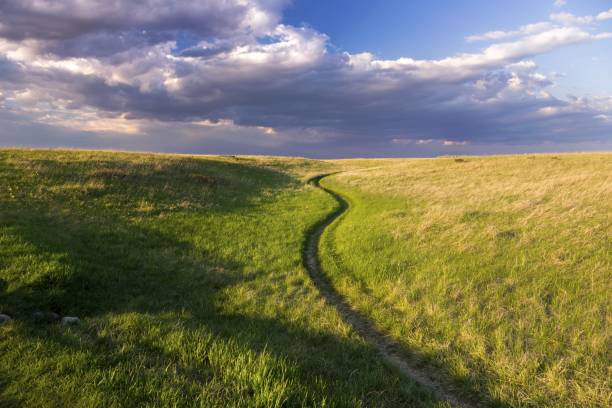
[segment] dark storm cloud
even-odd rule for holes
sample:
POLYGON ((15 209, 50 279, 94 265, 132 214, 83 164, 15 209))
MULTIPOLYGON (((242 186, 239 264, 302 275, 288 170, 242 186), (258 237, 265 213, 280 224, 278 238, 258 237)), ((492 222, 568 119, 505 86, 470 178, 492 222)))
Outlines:
POLYGON ((203 38, 218 38, 265 30, 274 25, 280 17, 279 12, 285 0, 244 2, 238 0, 212 1, 175 0, 171 1, 149 0, 118 1, 114 0, 3 0, 0 4, 0 37, 13 41, 36 40, 41 51, 64 57, 94 56, 103 57, 134 48, 148 46, 176 39, 179 32, 190 32, 203 38))
POLYGON ((61 40, 46 40, 41 48, 45 51, 64 58, 75 57, 87 57, 108 58, 122 52, 128 51, 134 48, 140 48, 149 47, 162 42, 172 41, 177 35, 173 32, 166 31, 158 32, 132 30, 123 32, 119 35, 115 32, 111 32, 107 31, 84 34, 78 37, 61 40))
POLYGON ((78 37, 93 33, 104 32, 142 30, 151 30, 154 37, 157 31, 178 30, 191 30, 205 36, 225 35, 241 28, 249 8, 237 1, 195 1, 177 0, 173 1, 141 0, 120 1, 110 0, 90 0, 86 1, 70 0, 59 1, 49 0, 4 0, 0 5, 0 12, 3 16, 0 36, 14 40, 21 40, 31 38, 45 40, 64 40, 78 37))

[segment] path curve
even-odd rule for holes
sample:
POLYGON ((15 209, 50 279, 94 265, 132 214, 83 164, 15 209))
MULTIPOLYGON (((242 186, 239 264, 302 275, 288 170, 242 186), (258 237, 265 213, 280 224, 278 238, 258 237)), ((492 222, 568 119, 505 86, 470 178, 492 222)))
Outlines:
POLYGON ((475 405, 461 401, 454 395, 444 390, 442 385, 430 376, 423 370, 417 368, 406 359, 401 356, 400 351, 402 346, 385 335, 365 316, 353 308, 342 295, 336 291, 322 269, 319 258, 318 251, 321 236, 325 229, 349 209, 349 202, 338 193, 319 184, 322 179, 337 173, 331 173, 316 176, 308 180, 308 183, 324 191, 333 197, 338 204, 338 208, 329 214, 308 232, 303 250, 303 262, 312 280, 327 303, 336 308, 342 317, 354 330, 377 350, 387 363, 396 368, 401 374, 429 390, 440 400, 446 401, 457 407, 471 407, 475 405))

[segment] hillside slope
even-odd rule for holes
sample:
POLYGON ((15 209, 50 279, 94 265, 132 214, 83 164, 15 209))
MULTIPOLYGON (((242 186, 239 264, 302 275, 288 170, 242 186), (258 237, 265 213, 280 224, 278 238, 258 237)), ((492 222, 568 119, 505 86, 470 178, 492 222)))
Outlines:
POLYGON ((499 406, 611 406, 612 389, 609 381, 612 337, 610 314, 612 281, 612 154, 570 154, 497 157, 446 158, 391 161, 375 168, 342 173, 323 179, 322 184, 345 197, 351 205, 347 213, 325 232, 321 249, 322 265, 338 292, 386 333, 403 344, 406 357, 429 367, 436 377, 444 377, 462 393, 499 406))
POLYGON ((430 396, 383 364, 374 350, 350 329, 332 308, 326 305, 312 284, 301 263, 301 250, 306 230, 336 205, 326 194, 303 183, 306 175, 329 170, 334 164, 298 159, 231 157, 199 157, 83 152, 0 150, 0 312, 10 315, 14 320, 0 325, 0 406, 237 406, 440 406, 430 396), (79 317, 82 323, 70 327, 32 317, 36 311, 79 317))

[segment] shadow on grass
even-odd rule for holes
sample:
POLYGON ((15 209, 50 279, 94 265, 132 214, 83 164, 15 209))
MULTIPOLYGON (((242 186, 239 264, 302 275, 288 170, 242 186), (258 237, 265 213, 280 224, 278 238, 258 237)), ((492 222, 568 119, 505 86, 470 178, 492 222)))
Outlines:
MULTIPOLYGON (((148 367, 163 370, 172 364, 186 385, 208 381, 199 365, 193 366, 160 349, 146 338, 136 339, 138 357, 120 352, 125 346, 119 338, 107 335, 86 325, 74 329, 92 341, 76 341, 69 331, 59 330, 57 326, 37 323, 30 317, 35 310, 53 311, 63 315, 75 315, 88 320, 116 315, 133 313, 140 316, 151 316, 162 326, 184 325, 185 330, 195 332, 204 328, 218 338, 229 340, 257 353, 265 351, 280 359, 285 359, 297 368, 292 375, 304 388, 302 395, 294 395, 291 404, 316 403, 315 398, 337 399, 349 406, 356 398, 368 406, 426 405, 432 401, 431 396, 380 366, 374 351, 369 346, 320 332, 284 320, 225 313, 219 306, 225 289, 256 278, 267 271, 240 273, 247 266, 233 259, 220 259, 218 254, 207 254, 157 224, 132 222, 91 203, 85 212, 78 204, 83 197, 59 197, 36 208, 29 202, 1 201, 0 226, 29 247, 19 267, 27 272, 30 263, 36 261, 28 253, 41 257, 40 262, 54 261, 51 270, 38 274, 32 273, 23 284, 0 292, 0 306, 19 321, 14 333, 43 342, 53 342, 64 349, 88 352, 101 370, 110 369, 121 362, 131 363, 144 358, 148 367)), ((217 192, 215 207, 210 211, 244 212, 263 190, 284 188, 294 182, 291 178, 263 169, 216 162, 206 173, 235 184, 236 191, 217 192)), ((160 180, 150 185, 133 185, 135 176, 126 181, 122 179, 109 182, 101 194, 121 193, 123 187, 128 202, 132 194, 143 194, 144 189, 159 202, 172 202, 179 198, 182 180, 175 180, 175 187, 159 192, 160 180)), ((46 183, 60 180, 69 181, 75 179, 75 172, 89 170, 67 164, 68 168, 57 169, 46 183)), ((151 396, 133 395, 132 401, 146 403, 151 396)), ((0 372, 0 381, 7 382, 13 374, 0 372)), ((187 387, 184 392, 196 396, 194 387, 187 387)), ((2 397, 2 405, 12 403, 2 397)))
POLYGON ((262 167, 254 159, 240 158, 218 160, 156 156, 137 156, 131 155, 105 158, 105 156, 92 161, 74 160, 69 156, 59 155, 40 158, 14 164, 7 160, 3 163, 0 156, 0 178, 15 194, 17 199, 35 199, 40 207, 46 203, 60 205, 71 201, 81 206, 81 209, 97 209, 96 216, 115 216, 126 217, 143 215, 152 216, 184 210, 204 210, 217 213, 240 211, 254 206, 267 196, 263 192, 299 184, 298 180, 278 170, 262 167), (144 211, 138 206, 144 201, 152 207, 144 211))
POLYGON ((11 254, 14 259, 22 259, 19 266, 27 275, 28 283, 9 293, 3 293, 8 283, 0 279, 0 294, 5 310, 16 314, 29 313, 38 308, 59 313, 92 316, 110 311, 139 310, 158 312, 188 301, 183 294, 192 292, 195 284, 201 289, 213 292, 245 277, 233 272, 243 267, 230 259, 220 259, 192 246, 187 231, 179 231, 166 217, 176 215, 185 216, 188 222, 195 212, 187 205, 180 207, 173 205, 182 200, 204 201, 208 205, 202 213, 210 215, 221 213, 242 213, 253 207, 266 191, 285 188, 298 182, 285 174, 243 163, 244 159, 236 159, 238 163, 182 158, 150 163, 132 163, 115 160, 99 160, 94 163, 43 159, 33 161, 23 168, 12 166, 0 167, 0 183, 9 173, 11 183, 19 183, 19 197, 13 201, 0 198, 0 226, 32 248, 11 254), (141 198, 148 198, 156 209, 133 213, 141 198), (36 255, 47 270, 37 275, 28 273, 36 268, 36 255), (82 186, 101 181, 105 181, 91 189, 70 187, 75 184, 82 186), (195 179, 204 181, 193 192, 195 179), (36 171, 36 178, 29 177, 28 171, 36 171))

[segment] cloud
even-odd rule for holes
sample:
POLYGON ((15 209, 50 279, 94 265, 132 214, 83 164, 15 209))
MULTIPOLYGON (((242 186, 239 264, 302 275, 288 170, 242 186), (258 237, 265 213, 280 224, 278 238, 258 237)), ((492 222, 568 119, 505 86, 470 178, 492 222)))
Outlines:
POLYGON ((599 21, 603 21, 612 19, 612 9, 610 9, 610 10, 599 13, 596 18, 599 21))
POLYGON ((555 0, 554 2, 554 6, 558 8, 560 8, 566 5, 567 3, 567 1, 565 0, 555 0))
POLYGON ((466 141, 457 141, 449 140, 445 140, 442 142, 444 146, 463 146, 468 144, 468 142, 466 141))
POLYGON ((374 60, 368 53, 356 56, 355 66, 363 67, 368 66, 380 69, 405 71, 408 75, 425 78, 450 80, 455 79, 463 79, 472 75, 479 74, 485 69, 498 69, 512 63, 546 53, 568 45, 611 38, 612 33, 601 33, 593 34, 578 27, 554 27, 525 36, 514 41, 493 44, 478 53, 462 54, 440 60, 416 60, 405 58, 389 61, 382 61, 374 60))
POLYGON ((595 16, 588 15, 586 16, 576 16, 572 14, 567 12, 555 13, 551 14, 550 18, 552 21, 566 25, 587 25, 612 19, 612 9, 602 12, 595 16))
MULTIPOLYGON (((596 16, 586 15, 588 16, 577 16, 568 12, 562 12, 552 13, 549 17, 549 21, 546 21, 525 25, 516 30, 508 31, 492 31, 481 34, 470 35, 464 38, 469 42, 492 41, 497 41, 537 34, 553 30, 565 26, 580 26, 591 25, 598 21, 604 21, 612 18, 612 9, 600 13, 596 16)), ((555 6, 561 7, 567 3, 564 0, 559 2, 555 2, 555 6)))
MULTIPOLYGON (((612 18, 612 8, 609 11, 603 12, 595 16, 577 16, 568 12, 564 12, 552 13, 549 17, 549 21, 546 21, 525 25, 516 30, 508 31, 492 31, 481 34, 470 35, 464 38, 469 42, 492 41, 506 40, 519 37, 533 35, 554 30, 564 26, 581 26, 590 25, 598 21, 604 21, 612 18)), ((559 3, 558 7, 564 6, 565 1, 559 3)))
POLYGON ((468 42, 487 41, 493 40, 493 41, 512 38, 517 37, 523 35, 530 35, 539 33, 550 29, 554 26, 549 22, 541 22, 522 26, 518 30, 512 31, 493 31, 482 34, 468 36, 466 39, 468 42))
POLYGON ((144 35, 154 38, 157 34, 170 30, 189 30, 205 36, 224 36, 245 31, 264 32, 278 23, 280 10, 286 1, 252 1, 230 0, 219 1, 157 0, 113 1, 99 0, 65 0, 60 2, 49 0, 4 0, 0 6, 3 15, 7 16, 0 28, 0 35, 6 38, 20 40, 28 38, 35 38, 43 40, 70 39, 94 33, 139 31, 144 35))
MULTIPOLYGON (((609 121, 595 118, 612 116, 610 101, 593 98, 557 99, 547 91, 554 80, 540 73, 531 58, 573 44, 607 40, 607 32, 557 20, 524 26, 513 31, 487 33, 479 37, 494 42, 478 52, 460 54, 439 59, 381 59, 370 53, 352 54, 333 51, 328 36, 311 28, 281 24, 282 9, 286 1, 213 0, 205 2, 158 0, 121 1, 73 0, 58 3, 48 0, 7 0, 0 5, 0 108, 5 113, 0 122, 21 123, 34 144, 47 139, 94 146, 122 145, 127 148, 190 151, 203 148, 208 151, 290 153, 329 151, 341 152, 378 151, 393 148, 469 148, 482 144, 515 145, 546 142, 565 143, 608 140, 612 129, 609 121)), ((0 144, 11 143, 15 138, 4 126, 0 131, 0 144)))
POLYGON ((563 24, 568 26, 575 25, 587 25, 593 23, 596 19, 592 16, 576 16, 570 13, 566 12, 561 12, 559 13, 555 13, 551 14, 550 19, 555 22, 563 24))

